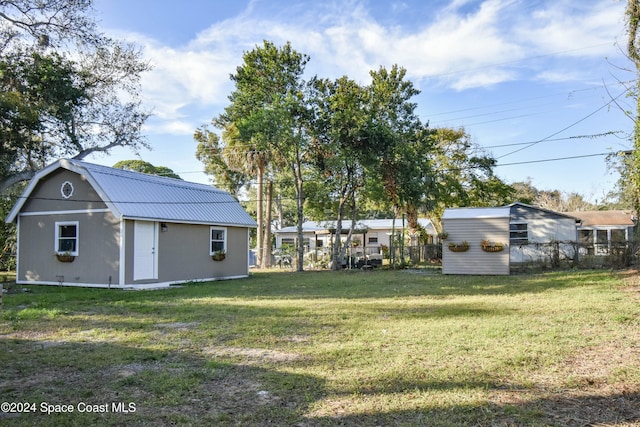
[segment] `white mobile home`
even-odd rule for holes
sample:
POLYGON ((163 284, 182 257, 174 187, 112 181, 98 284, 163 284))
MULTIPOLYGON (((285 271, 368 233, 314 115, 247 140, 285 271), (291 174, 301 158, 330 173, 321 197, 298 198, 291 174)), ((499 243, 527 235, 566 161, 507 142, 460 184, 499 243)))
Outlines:
MULTIPOLYGON (((397 237, 403 234, 410 239, 415 237, 405 221, 404 227, 401 219, 373 219, 371 220, 358 220, 356 224, 356 230, 352 238, 360 249, 366 249, 367 253, 380 253, 382 246, 390 246, 391 237, 394 232, 397 237)), ((305 246, 308 251, 322 250, 330 247, 331 243, 335 237, 336 221, 305 221, 303 225, 303 237, 305 246)), ((295 246, 297 239, 297 226, 290 226, 275 231, 276 241, 276 248, 280 249, 284 245, 290 245, 295 246)), ((430 219, 421 218, 417 221, 425 230, 433 244, 437 238, 437 233, 430 219)), ((344 219, 342 223, 342 239, 344 239, 351 225, 351 219, 344 219)))

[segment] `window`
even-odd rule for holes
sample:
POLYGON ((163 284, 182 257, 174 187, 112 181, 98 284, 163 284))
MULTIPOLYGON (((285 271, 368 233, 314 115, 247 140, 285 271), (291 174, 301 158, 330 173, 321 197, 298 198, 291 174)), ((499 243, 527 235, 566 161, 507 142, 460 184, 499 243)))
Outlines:
POLYGON ((594 231, 590 229, 584 229, 578 231, 578 235, 579 243, 583 244, 584 245, 593 245, 594 241, 594 231))
POLYGON ((55 253, 68 253, 71 255, 78 256, 78 221, 72 222, 55 222, 55 253))
POLYGON ((72 183, 68 181, 64 181, 61 187, 60 191, 63 198, 68 199, 73 195, 74 188, 72 183))
POLYGON ((615 243, 624 243, 626 240, 626 234, 624 229, 612 229, 611 232, 611 238, 610 240, 615 243))
POLYGON ((510 242, 513 244, 528 244, 528 223, 510 223, 510 242))
POLYGON ((210 253, 212 256, 215 252, 222 251, 226 251, 226 228, 216 227, 210 227, 210 253))
POLYGON ((377 244, 378 242, 378 238, 377 236, 375 237, 369 237, 368 240, 368 244, 377 244))

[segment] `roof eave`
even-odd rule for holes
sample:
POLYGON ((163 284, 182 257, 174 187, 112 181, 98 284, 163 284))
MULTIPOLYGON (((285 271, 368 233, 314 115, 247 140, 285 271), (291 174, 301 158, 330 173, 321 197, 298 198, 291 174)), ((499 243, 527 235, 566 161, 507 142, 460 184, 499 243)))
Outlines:
POLYGON ((214 226, 234 227, 245 228, 257 228, 257 223, 241 223, 219 222, 204 221, 190 220, 184 220, 173 218, 147 217, 126 216, 122 216, 121 220, 138 221, 163 222, 177 224, 207 225, 214 226))

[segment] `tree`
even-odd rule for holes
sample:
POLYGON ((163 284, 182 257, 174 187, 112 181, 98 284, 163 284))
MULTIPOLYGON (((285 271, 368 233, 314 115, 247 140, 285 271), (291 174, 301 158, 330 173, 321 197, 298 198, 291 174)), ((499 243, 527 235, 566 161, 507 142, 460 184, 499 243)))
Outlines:
POLYGON ((419 93, 411 81, 405 80, 406 70, 395 65, 389 71, 382 67, 376 72, 371 72, 372 81, 369 87, 369 121, 368 128, 370 148, 376 157, 373 161, 371 174, 374 179, 373 183, 380 182, 384 190, 380 195, 391 204, 396 219, 403 212, 408 215, 411 228, 418 229, 417 209, 432 177, 431 165, 427 160, 431 149, 430 144, 425 144, 423 124, 415 113, 417 105, 410 100, 419 93))
POLYGON ((73 43, 91 46, 99 46, 107 43, 107 39, 97 31, 96 21, 91 17, 93 12, 92 8, 93 0, 0 0, 0 51, 4 52, 19 46, 31 45, 43 48, 50 47, 58 49, 68 44, 73 43))
POLYGON ((141 60, 141 53, 130 46, 109 39, 97 32, 95 21, 91 16, 91 0, 14 0, 0 2, 0 62, 2 91, 0 116, 3 147, 0 157, 0 191, 4 191, 16 183, 30 179, 36 171, 55 158, 64 156, 81 159, 95 152, 109 152, 113 147, 127 146, 134 149, 146 145, 141 135, 141 128, 149 114, 142 110, 139 94, 140 74, 149 69, 149 65, 141 60))
POLYGON ((532 183, 529 177, 526 181, 520 182, 516 182, 511 185, 515 191, 513 200, 551 210, 561 212, 597 209, 597 206, 585 200, 583 196, 577 193, 565 193, 558 190, 538 190, 532 183))
POLYGON ((237 132, 234 127, 230 127, 225 138, 226 145, 221 144, 220 137, 207 126, 205 125, 197 129, 194 134, 194 139, 198 144, 196 151, 196 158, 204 164, 205 169, 205 173, 212 176, 214 181, 214 185, 231 193, 237 198, 242 188, 246 186, 250 182, 249 173, 251 168, 246 169, 248 165, 241 158, 237 158, 236 154, 242 151, 235 148, 237 141, 237 132))
MULTIPOLYGON (((223 130, 223 137, 228 153, 227 159, 241 159, 256 177, 258 263, 262 268, 270 265, 272 194, 274 176, 284 166, 298 164, 300 151, 296 152, 297 146, 292 148, 290 144, 299 144, 300 128, 299 119, 302 102, 300 93, 302 86, 301 78, 308 56, 297 53, 288 42, 282 47, 275 46, 272 42, 264 41, 263 45, 243 54, 243 63, 230 78, 235 84, 235 89, 229 97, 230 103, 220 115, 212 121, 217 127, 223 130), (267 198, 267 208, 263 207, 265 194, 267 198)), ((296 174, 296 186, 301 204, 303 187, 300 182, 301 174, 296 174)), ((241 170, 237 167, 239 162, 228 162, 229 169, 241 170)))
MULTIPOLYGON (((347 208, 351 209, 352 231, 357 217, 357 208, 356 201, 359 193, 365 186, 365 165, 372 152, 369 148, 365 130, 367 122, 366 103, 366 91, 354 81, 344 76, 334 81, 315 79, 313 105, 315 118, 312 133, 312 161, 317 173, 316 179, 324 183, 326 189, 336 203, 336 236, 332 253, 333 269, 341 268, 344 251, 341 240, 342 222, 347 208)), ((348 246, 351 233, 348 234, 345 247, 348 246)))
POLYGON ((493 169, 496 164, 496 160, 471 141, 471 137, 462 129, 439 128, 430 130, 430 137, 433 138, 434 148, 429 154, 432 163, 436 173, 433 193, 429 197, 428 205, 432 207, 430 212, 434 218, 440 218, 445 207, 484 206, 495 206, 510 202, 514 192, 513 188, 502 181, 494 174, 493 169))
POLYGON ((177 179, 183 179, 169 168, 164 166, 155 166, 148 162, 140 160, 124 160, 116 163, 112 167, 126 170, 143 173, 155 175, 177 179))

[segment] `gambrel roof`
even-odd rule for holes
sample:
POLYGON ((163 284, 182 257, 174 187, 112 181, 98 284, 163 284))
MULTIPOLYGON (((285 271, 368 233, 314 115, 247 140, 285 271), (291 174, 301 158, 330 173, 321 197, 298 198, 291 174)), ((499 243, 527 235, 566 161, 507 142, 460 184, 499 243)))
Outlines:
POLYGON ((7 217, 6 222, 13 222, 39 182, 55 171, 61 168, 83 175, 116 217, 120 219, 133 219, 182 223, 209 224, 248 227, 257 227, 256 222, 229 193, 208 185, 189 182, 176 179, 146 174, 73 160, 61 159, 38 172, 31 181, 14 207, 7 217))

